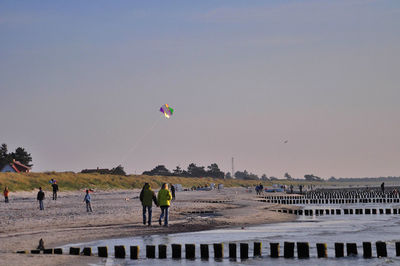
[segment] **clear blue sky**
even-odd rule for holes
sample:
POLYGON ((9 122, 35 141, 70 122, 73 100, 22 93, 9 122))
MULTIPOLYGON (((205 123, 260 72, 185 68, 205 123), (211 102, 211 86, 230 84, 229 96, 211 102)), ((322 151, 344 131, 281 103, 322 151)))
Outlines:
POLYGON ((113 167, 121 163, 129 173, 141 172, 161 163, 172 169, 177 165, 185 168, 191 161, 204 166, 216 162, 225 171, 230 171, 230 158, 235 156, 236 170, 246 170, 262 175, 282 177, 285 171, 298 178, 311 173, 324 177, 350 177, 400 175, 400 2, 396 0, 288 1, 72 1, 0 1, 0 142, 8 144, 11 151, 20 145, 33 154, 34 171, 67 170, 79 171, 84 168, 113 167), (157 109, 166 102, 177 110, 170 120, 163 119, 157 109))

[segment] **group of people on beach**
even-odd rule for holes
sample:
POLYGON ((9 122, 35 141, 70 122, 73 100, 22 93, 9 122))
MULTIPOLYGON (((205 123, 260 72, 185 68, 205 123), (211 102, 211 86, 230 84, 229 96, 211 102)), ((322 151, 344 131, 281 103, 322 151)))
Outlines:
MULTIPOLYGON (((143 224, 146 225, 151 226, 152 222, 152 207, 153 203, 161 209, 161 214, 158 221, 160 225, 168 226, 169 210, 170 205, 171 201, 175 200, 175 187, 171 184, 170 191, 167 183, 162 184, 161 188, 158 192, 156 196, 149 183, 145 183, 140 193, 139 197, 142 204, 143 224)), ((83 201, 86 203, 86 208, 87 212, 93 212, 91 202, 91 197, 90 192, 94 191, 86 188, 86 193, 83 201)), ((45 194, 41 186, 39 190, 36 197, 39 204, 39 210, 44 210, 44 204, 45 194)), ((53 196, 53 200, 57 200, 57 192, 60 191, 56 180, 52 179, 51 178, 50 182, 52 186, 53 196)), ((9 203, 9 190, 7 186, 4 189, 3 194, 5 199, 5 203, 9 203)))
POLYGON ((158 190, 157 198, 149 183, 145 183, 142 189, 139 197, 142 204, 143 224, 146 225, 146 214, 148 214, 147 224, 151 227, 152 221, 152 207, 153 203, 161 209, 161 214, 158 221, 161 226, 164 221, 164 226, 168 228, 168 221, 170 202, 175 199, 175 188, 171 183, 171 192, 168 188, 168 184, 164 183, 159 191, 158 190))

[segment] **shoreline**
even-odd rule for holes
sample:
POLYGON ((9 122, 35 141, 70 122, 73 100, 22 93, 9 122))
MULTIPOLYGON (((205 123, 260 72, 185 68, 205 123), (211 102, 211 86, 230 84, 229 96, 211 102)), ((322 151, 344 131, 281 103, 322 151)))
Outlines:
POLYGON ((127 237, 181 233, 275 223, 295 221, 297 216, 269 211, 279 205, 255 201, 256 197, 254 192, 250 193, 244 188, 226 188, 220 191, 188 191, 176 193, 177 199, 171 202, 170 219, 169 227, 167 228, 158 225, 157 219, 160 212, 159 208, 153 206, 153 226, 149 227, 142 224, 142 210, 140 201, 137 197, 141 190, 118 190, 96 191, 92 196, 93 213, 86 213, 83 201, 84 193, 80 191, 66 192, 59 193, 58 201, 52 201, 50 192, 46 192, 45 210, 40 212, 34 197, 37 192, 18 192, 11 196, 11 204, 0 204, 0 243, 0 260, 20 265, 28 265, 39 259, 41 265, 87 265, 101 258, 93 257, 86 257, 72 258, 68 255, 34 255, 14 254, 18 250, 28 250, 35 249, 40 238, 43 238, 46 248, 53 248, 75 243, 81 243, 104 239, 122 238, 127 237), (213 211, 214 213, 204 218, 192 211, 213 211), (216 204, 211 201, 221 201, 216 204))

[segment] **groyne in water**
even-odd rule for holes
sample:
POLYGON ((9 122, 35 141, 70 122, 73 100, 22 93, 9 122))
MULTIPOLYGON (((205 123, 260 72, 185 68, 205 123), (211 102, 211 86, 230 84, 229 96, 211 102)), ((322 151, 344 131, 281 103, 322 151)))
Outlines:
MULTIPOLYGON (((310 254, 310 244, 307 242, 291 242, 287 241, 283 243, 283 252, 281 252, 281 243, 269 243, 269 253, 263 255, 262 242, 246 243, 228 243, 228 256, 225 256, 226 249, 224 243, 200 244, 200 253, 198 257, 196 254, 196 244, 171 244, 170 246, 172 259, 184 259, 193 260, 197 258, 206 259, 210 259, 210 246, 212 247, 214 259, 222 259, 224 258, 245 260, 254 257, 277 258, 284 258, 288 259, 297 257, 299 259, 307 259, 313 256, 317 258, 328 258, 328 247, 326 243, 315 243, 317 254, 310 254), (249 253, 249 245, 253 245, 252 253, 249 253)), ((379 258, 391 256, 395 257, 400 257, 400 241, 395 243, 395 254, 388 254, 387 249, 387 243, 382 241, 378 241, 374 243, 368 242, 362 242, 362 257, 368 259, 373 257, 373 246, 375 246, 375 256, 379 258)), ((340 258, 346 256, 358 256, 359 254, 357 243, 346 243, 334 242, 335 258, 340 258)), ((168 246, 164 244, 157 245, 146 245, 143 249, 145 252, 145 258, 150 259, 166 259, 168 246)), ((92 247, 86 247, 82 248, 76 247, 70 247, 68 254, 72 255, 93 256, 92 247)), ((116 245, 114 248, 114 258, 119 259, 124 259, 128 257, 125 245, 116 245)), ((129 259, 136 260, 140 258, 140 246, 129 246, 129 259)), ((109 257, 108 246, 98 246, 96 255, 100 257, 109 257)), ((42 254, 63 254, 63 249, 57 248, 55 249, 44 249, 42 254)), ((41 250, 31 250, 30 254, 40 254, 41 250)), ((19 251, 16 253, 29 253, 26 251, 19 251)))
POLYGON ((334 204, 357 204, 374 203, 383 204, 400 203, 400 196, 398 192, 397 187, 391 191, 384 192, 380 191, 348 190, 350 191, 309 191, 302 195, 293 194, 276 196, 272 195, 258 196, 258 200, 263 202, 275 204, 300 205, 315 204, 319 205, 334 204))

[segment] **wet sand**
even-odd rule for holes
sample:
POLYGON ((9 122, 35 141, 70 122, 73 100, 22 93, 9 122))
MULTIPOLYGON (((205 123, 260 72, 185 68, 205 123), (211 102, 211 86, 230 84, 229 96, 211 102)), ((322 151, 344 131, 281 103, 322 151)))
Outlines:
POLYGON ((70 243, 86 242, 99 239, 196 231, 230 227, 282 222, 296 220, 294 215, 274 212, 270 210, 280 206, 256 201, 256 196, 253 190, 249 192, 246 188, 231 188, 222 190, 204 191, 185 191, 176 193, 176 200, 172 202, 170 210, 170 220, 168 228, 158 226, 158 218, 160 214, 160 209, 153 206, 153 224, 150 228, 142 223, 142 207, 138 198, 140 190, 119 190, 97 191, 92 194, 92 201, 93 213, 86 213, 86 206, 83 201, 84 191, 60 192, 57 202, 52 200, 50 191, 45 191, 46 197, 44 204, 45 210, 40 212, 36 198, 37 191, 10 193, 10 204, 0 203, 0 260, 2 265, 88 265, 92 263, 101 263, 102 260, 96 257, 77 257, 66 255, 37 255, 15 254, 16 250, 30 250, 36 248, 41 237, 44 241, 46 248, 53 248, 70 243), (204 215, 189 213, 195 211, 214 211, 214 214, 204 215), (223 203, 199 202, 200 201, 224 201, 223 203))

